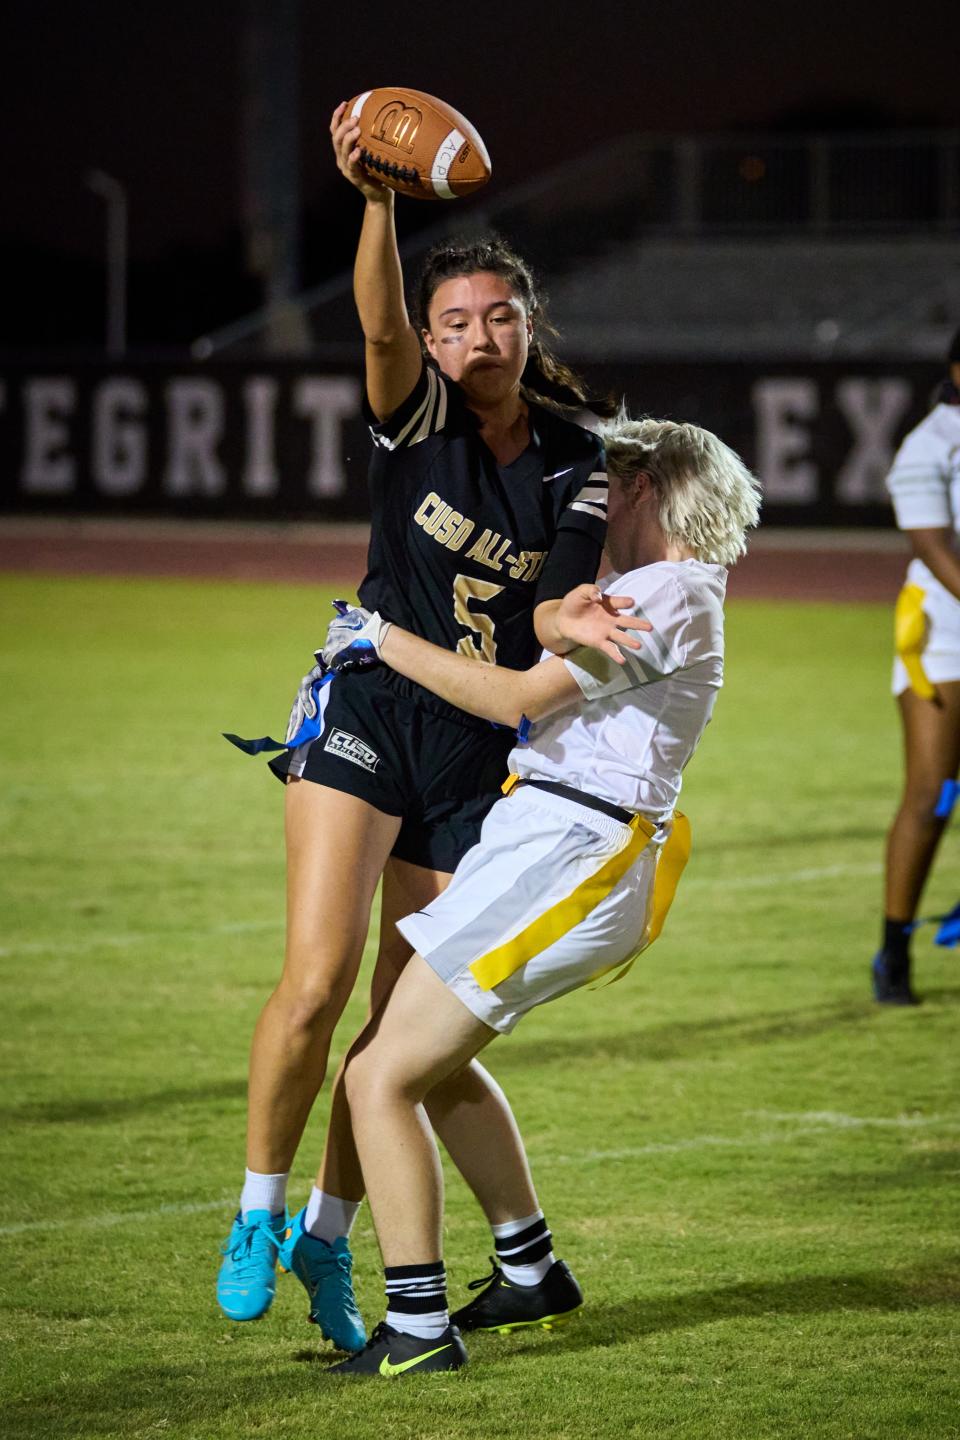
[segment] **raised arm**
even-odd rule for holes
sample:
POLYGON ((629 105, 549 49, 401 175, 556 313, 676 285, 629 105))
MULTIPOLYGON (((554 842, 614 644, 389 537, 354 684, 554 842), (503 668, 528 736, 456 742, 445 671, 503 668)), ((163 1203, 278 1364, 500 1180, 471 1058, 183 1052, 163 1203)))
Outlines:
POLYGON ((360 128, 342 102, 332 114, 331 133, 337 164, 342 174, 365 198, 365 211, 354 267, 354 296, 365 339, 367 395, 373 412, 383 422, 398 409, 416 385, 422 363, 420 345, 407 312, 394 221, 394 191, 367 175, 360 164, 360 128))

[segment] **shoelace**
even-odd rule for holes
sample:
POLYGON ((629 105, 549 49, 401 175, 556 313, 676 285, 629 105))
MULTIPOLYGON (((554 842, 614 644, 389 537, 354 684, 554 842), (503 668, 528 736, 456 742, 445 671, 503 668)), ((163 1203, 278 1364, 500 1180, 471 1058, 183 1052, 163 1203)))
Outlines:
POLYGON ((387 1328, 385 1320, 377 1324, 363 1349, 350 1357, 351 1361, 355 1361, 368 1351, 376 1347, 384 1337, 387 1328))
POLYGON ((258 1235, 262 1236, 279 1251, 282 1242, 276 1235, 268 1223, 264 1221, 242 1226, 240 1236, 235 1244, 231 1247, 228 1241, 222 1248, 222 1253, 229 1256, 239 1271, 253 1262, 253 1248, 258 1235))
POLYGON ((480 1289, 497 1280, 502 1272, 493 1256, 487 1256, 493 1268, 491 1273, 487 1275, 469 1282, 467 1288, 471 1291, 480 1289))
POLYGON ((305 1254, 302 1258, 304 1266, 310 1278, 314 1278, 314 1268, 323 1278, 332 1272, 339 1271, 339 1278, 350 1284, 352 1276, 352 1261, 349 1253, 335 1252, 332 1246, 328 1246, 329 1253, 322 1254, 319 1258, 315 1256, 308 1258, 305 1254))
POLYGON ((341 1288, 349 1290, 352 1296, 352 1270, 350 1257, 345 1254, 339 1254, 335 1256, 336 1268, 339 1273, 338 1278, 340 1282, 341 1288))
POLYGON ((317 1276, 308 1265, 308 1273, 311 1284, 316 1289, 322 1279, 332 1278, 336 1280, 337 1299, 342 1303, 349 1299, 354 1304, 352 1281, 351 1261, 347 1255, 337 1254, 328 1259, 324 1258, 324 1265, 317 1276))

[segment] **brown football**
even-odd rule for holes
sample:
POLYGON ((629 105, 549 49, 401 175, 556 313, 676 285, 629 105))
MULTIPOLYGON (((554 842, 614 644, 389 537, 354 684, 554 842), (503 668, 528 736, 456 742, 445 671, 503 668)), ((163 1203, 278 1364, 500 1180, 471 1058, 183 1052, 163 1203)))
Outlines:
POLYGON ((481 137, 466 118, 439 99, 419 91, 398 87, 373 89, 357 96, 348 104, 347 113, 357 119, 360 126, 361 165, 368 173, 399 193, 416 198, 450 200, 473 193, 489 180, 491 172, 490 158, 481 137))

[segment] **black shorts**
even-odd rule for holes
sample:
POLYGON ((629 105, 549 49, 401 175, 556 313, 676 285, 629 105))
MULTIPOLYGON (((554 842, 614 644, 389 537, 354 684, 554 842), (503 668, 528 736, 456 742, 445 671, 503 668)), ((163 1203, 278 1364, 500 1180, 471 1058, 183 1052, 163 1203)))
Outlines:
POLYGON ((385 814, 402 816, 402 825, 391 854, 399 859, 431 869, 453 872, 463 855, 477 842, 484 817, 498 797, 507 772, 507 757, 516 741, 515 732, 466 715, 384 667, 338 675, 325 690, 324 730, 312 744, 270 760, 270 769, 284 781, 289 774, 357 796, 385 814))

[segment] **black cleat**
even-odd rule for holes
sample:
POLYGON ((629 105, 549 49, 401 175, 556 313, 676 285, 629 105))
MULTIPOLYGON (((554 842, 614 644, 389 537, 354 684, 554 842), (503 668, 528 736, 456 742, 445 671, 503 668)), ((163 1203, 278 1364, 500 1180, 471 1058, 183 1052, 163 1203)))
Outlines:
POLYGON ((477 1298, 451 1315, 451 1322, 463 1331, 484 1330, 506 1334, 516 1329, 535 1326, 551 1330, 565 1323, 583 1302, 583 1296, 578 1283, 565 1262, 556 1260, 541 1282, 532 1286, 515 1285, 505 1279, 501 1270, 491 1256, 492 1274, 470 1283, 469 1290, 483 1288, 477 1298))
POLYGON ((910 958, 901 959, 881 950, 876 955, 872 963, 872 981, 875 1000, 881 1004, 911 1006, 919 1004, 919 999, 912 990, 910 980, 910 958))
POLYGON ((328 1368, 326 1373, 370 1378, 378 1376, 393 1378, 407 1374, 458 1370, 468 1361, 458 1328, 452 1324, 436 1339, 424 1339, 396 1330, 384 1321, 377 1326, 364 1348, 346 1360, 328 1368))

